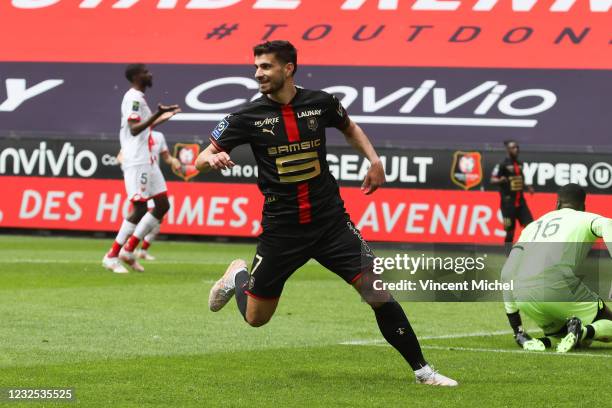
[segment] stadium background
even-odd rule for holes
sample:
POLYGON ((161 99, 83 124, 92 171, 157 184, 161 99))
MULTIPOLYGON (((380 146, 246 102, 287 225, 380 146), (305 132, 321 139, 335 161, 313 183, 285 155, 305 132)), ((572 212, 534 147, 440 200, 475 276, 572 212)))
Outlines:
MULTIPOLYGON (((374 241, 499 243, 504 239, 496 190, 487 181, 495 163, 503 157, 502 140, 514 137, 521 145, 527 183, 532 183, 538 193, 526 197, 535 217, 552 208, 555 189, 568 182, 580 182, 591 194, 587 206, 592 211, 608 214, 612 178, 609 102, 612 72, 609 1, 403 1, 194 0, 186 1, 14 0, 0 5, 2 35, 10 40, 3 47, 0 77, 0 178, 5 195, 0 204, 0 228, 115 231, 128 208, 117 161, 120 100, 128 85, 122 75, 126 62, 145 61, 154 73, 154 86, 147 95, 148 104, 179 103, 184 112, 161 128, 174 152, 185 149, 185 160, 207 144, 208 134, 218 120, 256 94, 250 47, 261 40, 283 38, 294 42, 300 52, 297 82, 304 87, 325 89, 338 95, 351 115, 364 128, 386 160, 389 183, 369 200, 363 200, 358 188, 363 161, 345 145, 338 132, 329 131, 329 160, 341 185, 348 210, 366 238, 374 241)), ((166 172, 173 207, 161 233, 248 237, 258 234, 261 200, 256 188, 254 163, 247 148, 235 151, 235 161, 240 164, 233 173, 196 175, 188 180, 166 172)))

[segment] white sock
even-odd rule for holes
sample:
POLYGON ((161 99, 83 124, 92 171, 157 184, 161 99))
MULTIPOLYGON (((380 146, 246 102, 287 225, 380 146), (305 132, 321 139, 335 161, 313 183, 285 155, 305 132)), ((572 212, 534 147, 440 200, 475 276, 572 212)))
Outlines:
POLYGON ((155 228, 158 227, 160 223, 158 219, 153 216, 150 212, 147 212, 140 221, 136 227, 133 235, 140 240, 155 228))
POLYGON ((432 374, 433 373, 433 369, 427 364, 419 369, 414 371, 415 376, 418 377, 426 377, 432 374))
POLYGON ((124 219, 115 240, 118 244, 123 245, 124 245, 127 240, 134 232, 137 226, 126 219, 124 219))
POLYGON ((160 230, 160 223, 158 223, 158 225, 153 228, 144 238, 144 240, 150 243, 155 239, 160 230))

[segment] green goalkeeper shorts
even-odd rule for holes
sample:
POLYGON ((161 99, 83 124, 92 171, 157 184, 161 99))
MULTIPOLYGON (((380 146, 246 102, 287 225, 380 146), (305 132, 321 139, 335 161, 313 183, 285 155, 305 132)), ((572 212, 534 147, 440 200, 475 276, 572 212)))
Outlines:
POLYGON ((568 318, 577 317, 586 325, 592 323, 598 312, 599 308, 603 307, 603 302, 601 300, 593 302, 516 302, 521 313, 527 316, 531 319, 544 331, 545 335, 553 335, 561 331, 565 326, 568 318))

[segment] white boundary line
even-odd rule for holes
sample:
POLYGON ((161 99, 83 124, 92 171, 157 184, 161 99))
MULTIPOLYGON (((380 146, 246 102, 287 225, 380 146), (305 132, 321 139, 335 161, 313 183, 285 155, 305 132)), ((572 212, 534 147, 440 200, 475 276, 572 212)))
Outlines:
MULTIPOLYGON (((11 259, 9 260, 0 260, 0 265, 3 264, 101 264, 101 262, 94 260, 77 260, 37 259, 11 259)), ((232 260, 228 258, 227 260, 212 261, 208 260, 197 261, 191 260, 160 260, 152 261, 151 265, 155 264, 164 265, 170 264, 197 265, 218 265, 229 264, 232 260)))
MULTIPOLYGON (((421 349, 473 352, 498 353, 523 354, 550 356, 552 355, 559 356, 592 357, 599 358, 612 358, 612 355, 606 354, 599 354, 580 352, 561 353, 551 352, 527 352, 523 350, 494 349, 488 348, 479 348, 429 345, 421 345, 421 349)), ((419 340, 454 339, 474 337, 502 335, 510 334, 513 332, 507 331, 484 332, 456 334, 433 336, 420 336, 419 340)), ((339 343, 341 345, 367 346, 387 346, 385 339, 371 339, 369 340, 359 340, 347 341, 339 343)))
MULTIPOLYGON (((100 261, 92 259, 78 259, 72 260, 68 259, 64 260, 60 259, 26 259, 22 258, 12 259, 6 259, 4 260, 0 258, 0 265, 5 264, 101 264, 100 261)), ((206 260, 204 259, 199 261, 193 260, 165 260, 163 258, 153 261, 144 261, 150 265, 227 265, 235 258, 231 258, 216 260, 206 260)), ((317 265, 318 263, 314 260, 310 260, 305 264, 310 265, 317 265)))
MULTIPOLYGON (((478 332, 466 333, 454 334, 431 336, 419 336, 419 340, 453 339, 475 337, 489 336, 500 335, 512 334, 512 332, 508 330, 503 331, 487 332, 478 332)), ((386 344, 386 341, 383 339, 373 339, 369 340, 357 340, 341 342, 340 345, 371 345, 386 344)))
POLYGON ((578 352, 563 353, 551 352, 532 352, 521 350, 496 349, 480 348, 456 347, 432 346, 425 345, 421 347, 424 349, 431 349, 438 350, 457 351, 478 352, 497 353, 526 354, 533 355, 552 356, 550 355, 559 356, 590 357, 601 358, 612 358, 612 355, 606 354, 598 354, 578 352))

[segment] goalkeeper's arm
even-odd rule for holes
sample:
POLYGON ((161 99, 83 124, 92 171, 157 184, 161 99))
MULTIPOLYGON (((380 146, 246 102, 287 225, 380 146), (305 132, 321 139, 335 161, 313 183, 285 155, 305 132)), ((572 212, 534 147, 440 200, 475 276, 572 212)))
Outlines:
MULTIPOLYGON (((526 350, 534 350, 541 351, 546 347, 550 347, 551 343, 549 339, 545 337, 538 339, 534 339, 524 330, 518 306, 512 292, 510 291, 504 291, 504 306, 509 323, 513 331, 514 338, 518 346, 526 350)), ((524 250, 522 245, 517 244, 512 250, 502 269, 502 281, 508 282, 516 278, 518 269, 521 265, 524 250)))
POLYGON ((591 232, 596 236, 602 238, 605 243, 607 247, 611 257, 612 257, 612 219, 608 218, 600 217, 595 219, 591 223, 591 232))
MULTIPOLYGON (((523 330, 521 318, 517 304, 516 303, 512 291, 504 291, 504 305, 507 317, 513 332, 515 340, 521 348, 526 341, 531 340, 531 337, 523 330)), ((503 282, 509 282, 516 278, 518 269, 520 266, 523 254, 523 246, 517 245, 512 250, 502 269, 501 276, 503 282)))

